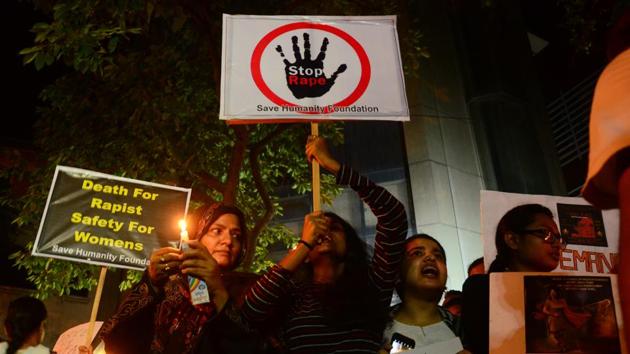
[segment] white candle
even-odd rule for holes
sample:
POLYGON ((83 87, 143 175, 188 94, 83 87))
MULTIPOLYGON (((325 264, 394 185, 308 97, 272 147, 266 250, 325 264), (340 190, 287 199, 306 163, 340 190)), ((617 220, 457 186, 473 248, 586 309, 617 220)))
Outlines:
POLYGON ((179 221, 180 230, 180 236, 182 243, 188 241, 188 235, 186 221, 183 219, 179 221))
MULTIPOLYGON (((188 284, 191 296, 190 298, 192 305, 197 305, 211 302, 210 301, 210 294, 207 286, 204 280, 195 278, 194 276, 189 275, 187 276, 188 284)), ((180 237, 181 241, 180 246, 181 250, 185 251, 189 249, 188 243, 188 233, 186 229, 186 223, 185 219, 179 220, 180 232, 180 237)))

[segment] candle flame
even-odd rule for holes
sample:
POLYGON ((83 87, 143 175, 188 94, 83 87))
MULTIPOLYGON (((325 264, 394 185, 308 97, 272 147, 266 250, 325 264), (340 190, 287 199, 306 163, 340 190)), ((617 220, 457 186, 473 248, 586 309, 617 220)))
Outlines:
POLYGON ((186 227, 187 226, 186 223, 185 219, 183 219, 179 221, 179 226, 181 230, 180 235, 181 239, 183 242, 187 242, 188 240, 188 233, 186 227))

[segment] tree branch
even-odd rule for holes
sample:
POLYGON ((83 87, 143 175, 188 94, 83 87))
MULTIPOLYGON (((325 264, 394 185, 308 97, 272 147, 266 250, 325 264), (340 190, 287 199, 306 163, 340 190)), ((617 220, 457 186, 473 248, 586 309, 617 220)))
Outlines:
POLYGON ((203 203, 208 205, 211 204, 215 203, 216 201, 205 193, 203 193, 198 190, 193 188, 191 194, 192 199, 197 201, 201 201, 203 203))
POLYGON ((277 124, 275 129, 269 133, 264 137, 257 142, 249 146, 250 150, 256 149, 260 149, 271 141, 285 131, 298 126, 298 124, 277 124))
POLYGON ((202 180, 208 189, 213 189, 219 192, 219 193, 223 193, 223 192, 226 187, 219 179, 214 176, 209 174, 206 172, 201 171, 199 172, 194 172, 194 173, 198 178, 202 180))
POLYGON ((258 236, 265 226, 270 222, 274 215, 274 207, 267 189, 264 183, 260 170, 259 156, 265 146, 276 137, 285 131, 296 125, 294 124, 281 124, 263 138, 254 144, 250 145, 249 161, 254 182, 264 206, 265 212, 256 222, 254 227, 248 235, 246 247, 247 252, 243 261, 243 266, 245 270, 249 270, 253 262, 255 254, 254 250, 258 236))
POLYGON ((234 205, 239 182, 240 172, 242 168, 249 139, 249 131, 245 126, 240 125, 236 126, 231 126, 236 135, 236 142, 234 148, 233 148, 226 181, 224 184, 223 195, 223 202, 229 205, 234 205))
POLYGON ((249 151, 250 165, 253 178, 257 189, 264 206, 264 213, 256 222, 254 227, 248 235, 246 245, 246 253, 243 262, 243 266, 246 271, 248 271, 252 265, 255 253, 255 247, 258 236, 262 230, 271 220, 274 214, 274 207, 268 192, 264 184, 260 170, 260 166, 258 158, 260 154, 260 148, 249 151))

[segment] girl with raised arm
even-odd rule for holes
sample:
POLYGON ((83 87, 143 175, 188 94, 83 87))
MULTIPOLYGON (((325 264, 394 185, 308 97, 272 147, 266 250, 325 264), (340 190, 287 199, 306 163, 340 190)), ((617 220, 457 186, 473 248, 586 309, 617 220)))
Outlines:
POLYGON ((350 186, 371 209, 377 218, 374 254, 370 262, 364 244, 350 225, 336 214, 329 212, 317 212, 306 215, 301 239, 296 248, 292 250, 276 265, 269 270, 247 293, 243 310, 245 319, 253 324, 267 327, 271 316, 275 316, 278 322, 281 340, 289 353, 316 353, 320 354, 340 352, 378 352, 381 341, 381 336, 404 249, 404 241, 407 231, 407 218, 403 205, 388 191, 335 160, 328 151, 325 141, 318 137, 310 137, 306 146, 306 155, 309 160, 315 159, 323 168, 337 176, 337 184, 350 186))

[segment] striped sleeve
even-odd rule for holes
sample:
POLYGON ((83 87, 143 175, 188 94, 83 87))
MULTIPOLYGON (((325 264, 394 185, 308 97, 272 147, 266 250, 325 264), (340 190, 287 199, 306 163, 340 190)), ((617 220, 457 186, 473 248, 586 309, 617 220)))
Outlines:
POLYGON ((284 269, 278 265, 275 265, 270 269, 247 291, 242 309, 243 316, 249 323, 255 325, 264 321, 281 305, 282 299, 287 293, 289 288, 291 272, 284 269))
POLYGON ((380 296, 382 303, 389 305, 396 280, 398 276, 400 264, 404 251, 404 242, 408 229, 407 216, 403 204, 384 188, 374 183, 366 177, 359 174, 347 166, 342 166, 337 175, 337 183, 343 185, 349 185, 370 208, 377 219, 375 243, 370 277, 380 296))

